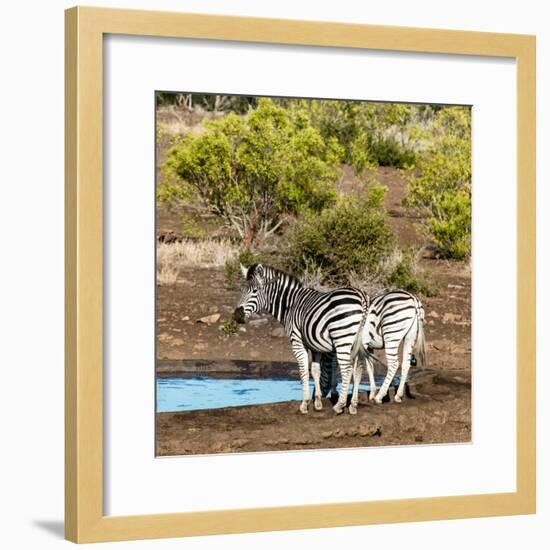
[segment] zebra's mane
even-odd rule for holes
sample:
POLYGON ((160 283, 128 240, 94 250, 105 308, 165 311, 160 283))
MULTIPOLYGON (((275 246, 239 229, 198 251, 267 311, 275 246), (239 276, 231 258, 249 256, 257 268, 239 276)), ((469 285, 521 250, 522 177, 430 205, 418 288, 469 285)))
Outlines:
POLYGON ((286 272, 271 266, 262 264, 254 264, 249 267, 246 278, 249 282, 253 280, 255 274, 258 266, 262 266, 265 272, 265 278, 266 282, 270 282, 284 278, 290 282, 294 282, 298 286, 303 286, 302 282, 294 276, 286 272))

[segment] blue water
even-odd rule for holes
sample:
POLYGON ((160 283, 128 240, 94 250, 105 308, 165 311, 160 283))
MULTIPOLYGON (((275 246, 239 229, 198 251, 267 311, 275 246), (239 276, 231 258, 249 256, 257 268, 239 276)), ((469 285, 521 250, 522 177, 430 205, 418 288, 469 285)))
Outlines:
MULTIPOLYGON (((220 408, 238 406, 274 403, 301 399, 301 384, 299 380, 293 379, 265 379, 243 378, 234 379, 216 378, 204 376, 195 377, 157 378, 157 412, 172 412, 220 408)), ((369 384, 360 384, 360 392, 370 391, 369 384)), ((379 386, 384 377, 376 381, 379 386)), ((313 384, 311 380, 310 387, 313 393, 313 384)), ((398 383, 397 376, 393 383, 398 383)))

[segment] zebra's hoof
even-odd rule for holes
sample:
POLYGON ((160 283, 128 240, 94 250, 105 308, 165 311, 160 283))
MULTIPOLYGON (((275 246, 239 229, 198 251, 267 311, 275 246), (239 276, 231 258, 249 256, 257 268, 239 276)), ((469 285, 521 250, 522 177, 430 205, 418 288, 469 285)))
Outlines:
POLYGON ((354 415, 358 414, 357 413, 357 407, 354 405, 350 405, 349 408, 349 414, 354 415))
POLYGON ((337 404, 333 406, 333 411, 338 415, 342 414, 344 410, 344 406, 342 406, 337 404))
POLYGON ((383 400, 383 398, 381 397, 375 397, 374 401, 375 401, 376 404, 382 404, 383 400))
POLYGON ((376 396, 376 395, 373 391, 373 393, 369 395, 369 401, 374 401, 376 396))
POLYGON ((317 398, 314 402, 314 407, 316 411, 319 411, 323 409, 323 405, 321 400, 319 398, 317 401, 317 398))
POLYGON ((394 398, 394 401, 398 403, 401 403, 402 402, 402 398, 398 395, 396 394, 394 398))
POLYGON ((306 402, 302 402, 299 409, 301 414, 308 414, 308 403, 306 402))

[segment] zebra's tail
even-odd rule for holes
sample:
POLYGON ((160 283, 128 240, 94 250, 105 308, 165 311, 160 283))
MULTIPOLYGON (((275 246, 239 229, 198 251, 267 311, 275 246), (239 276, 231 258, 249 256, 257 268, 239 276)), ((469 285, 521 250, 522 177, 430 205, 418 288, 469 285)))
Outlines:
POLYGON ((363 313, 358 330, 353 343, 351 351, 351 362, 354 367, 357 361, 365 361, 366 357, 366 351, 364 346, 363 341, 362 335, 365 324, 367 318, 369 303, 369 299, 366 295, 361 292, 362 297, 364 301, 363 304, 363 313))
POLYGON ((418 356, 419 356, 419 368, 427 368, 427 361, 425 345, 424 322, 424 309, 419 300, 418 302, 417 309, 418 329, 417 340, 416 340, 418 356))

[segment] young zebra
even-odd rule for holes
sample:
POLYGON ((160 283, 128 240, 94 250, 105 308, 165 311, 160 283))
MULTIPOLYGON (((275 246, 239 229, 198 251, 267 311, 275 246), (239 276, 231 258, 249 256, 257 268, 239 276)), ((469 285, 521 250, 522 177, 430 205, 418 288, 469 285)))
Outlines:
MULTIPOLYGON (((320 384, 320 361, 322 353, 335 352, 342 379, 342 388, 337 402, 333 408, 336 413, 342 413, 345 407, 356 353, 360 346, 356 341, 360 334, 368 307, 368 298, 359 290, 351 288, 341 288, 326 292, 304 287, 297 279, 272 267, 255 264, 247 270, 241 266, 246 280, 246 286, 233 316, 234 320, 243 324, 253 312, 268 312, 283 324, 298 363, 302 388, 302 400, 299 411, 307 414, 310 398, 308 349, 313 353, 312 374, 315 384, 315 398, 314 406, 317 411, 322 408, 320 384)), ((356 414, 356 407, 349 407, 350 414, 356 414)))
POLYGON ((377 295, 372 298, 362 332, 357 360, 355 365, 352 400, 352 405, 357 407, 359 386, 362 372, 362 359, 366 360, 370 389, 369 399, 381 403, 385 396, 399 366, 398 354, 401 342, 403 341, 400 383, 395 396, 395 402, 401 402, 410 366, 413 347, 418 343, 418 353, 421 364, 426 365, 424 332, 423 328, 424 318, 424 307, 418 298, 408 292, 401 290, 394 290, 377 295), (383 383, 377 394, 374 376, 373 349, 385 349, 387 364, 387 372, 383 383))

